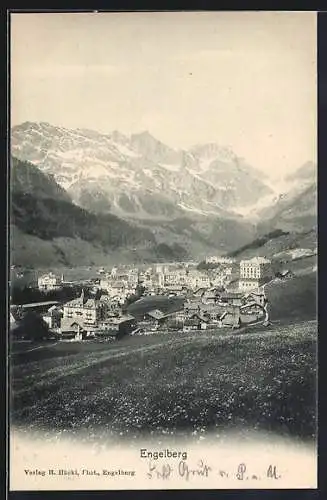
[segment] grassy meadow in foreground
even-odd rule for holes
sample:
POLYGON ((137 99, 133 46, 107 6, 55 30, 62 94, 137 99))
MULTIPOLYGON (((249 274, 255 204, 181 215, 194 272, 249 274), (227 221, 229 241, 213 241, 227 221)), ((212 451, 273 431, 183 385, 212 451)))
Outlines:
POLYGON ((122 435, 135 436, 144 431, 172 434, 190 432, 195 434, 234 426, 262 430, 270 430, 308 438, 314 436, 315 428, 316 323, 309 322, 259 334, 234 335, 227 337, 212 334, 152 337, 145 343, 144 338, 128 339, 121 344, 61 344, 17 356, 17 364, 13 360, 12 373, 12 423, 27 428, 54 429, 59 432, 87 430, 90 438, 95 430, 106 435, 109 430, 122 435))
POLYGON ((23 343, 11 346, 11 424, 27 431, 40 429, 71 434, 84 432, 88 439, 97 439, 113 434, 131 439, 145 433, 167 435, 183 435, 191 433, 202 438, 209 432, 236 429, 268 430, 292 436, 311 439, 315 435, 317 343, 316 298, 316 274, 311 274, 286 281, 270 283, 267 288, 272 325, 267 328, 259 326, 234 332, 219 330, 213 332, 157 334, 143 337, 127 337, 117 342, 104 343, 82 342, 35 346, 23 343))

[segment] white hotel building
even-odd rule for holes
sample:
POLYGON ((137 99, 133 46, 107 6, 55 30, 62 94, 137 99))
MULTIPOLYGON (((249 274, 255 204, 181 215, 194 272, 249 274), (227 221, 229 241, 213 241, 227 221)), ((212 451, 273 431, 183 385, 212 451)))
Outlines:
POLYGON ((49 274, 43 275, 38 278, 38 287, 39 289, 44 291, 55 290, 61 288, 63 280, 63 276, 60 278, 50 272, 49 274))
POLYGON ((244 291, 250 291, 259 288, 264 282, 268 278, 272 277, 272 272, 271 261, 263 257, 255 257, 248 260, 242 260, 240 263, 240 271, 239 290, 244 291))

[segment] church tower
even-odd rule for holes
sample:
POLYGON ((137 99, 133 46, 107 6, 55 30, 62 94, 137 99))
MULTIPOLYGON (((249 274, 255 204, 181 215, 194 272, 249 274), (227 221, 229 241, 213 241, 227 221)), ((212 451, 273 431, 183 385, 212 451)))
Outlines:
POLYGON ((82 305, 83 303, 83 306, 86 301, 84 288, 83 287, 82 292, 80 298, 82 305))

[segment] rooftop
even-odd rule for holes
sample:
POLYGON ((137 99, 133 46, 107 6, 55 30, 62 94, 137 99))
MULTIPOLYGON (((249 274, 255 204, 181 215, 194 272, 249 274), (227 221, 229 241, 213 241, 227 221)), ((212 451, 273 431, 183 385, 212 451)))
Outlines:
POLYGON ((288 269, 284 269, 286 270, 281 270, 279 274, 282 276, 284 276, 292 272, 288 269))
POLYGON ((118 325, 128 321, 131 321, 135 319, 134 316, 130 315, 126 314, 128 315, 121 315, 123 316, 109 318, 102 323, 101 324, 102 327, 104 327, 107 325, 118 325))
POLYGON ((75 319, 63 318, 61 322, 61 332, 66 332, 71 331, 75 326, 75 328, 79 326, 82 329, 84 329, 83 323, 77 319, 75 319))
POLYGON ((67 302, 64 306, 67 307, 81 307, 87 309, 93 309, 100 305, 100 302, 95 300, 96 299, 88 299, 84 302, 83 303, 83 299, 80 297, 67 302))
POLYGON ((115 281, 117 282, 113 282, 110 284, 111 288, 124 288, 126 287, 126 283, 122 281, 115 281))
POLYGON ((166 316, 165 315, 161 310, 157 309, 156 309, 148 312, 147 315, 153 318, 159 320, 157 319, 161 319, 166 316))
POLYGON ((262 291, 258 290, 259 291, 255 290, 253 290, 247 295, 252 296, 250 295, 258 296, 262 296, 265 294, 262 291))
POLYGON ((60 308, 56 305, 51 306, 48 310, 48 312, 56 311, 56 310, 60 311, 60 308))
POLYGON ((42 307, 54 305, 59 304, 59 302, 57 301, 47 301, 43 302, 38 302, 26 304, 23 304, 21 307, 25 309, 36 307, 42 307))
POLYGON ((244 294, 243 292, 236 292, 229 291, 231 292, 224 292, 221 294, 221 298, 226 298, 224 299, 233 298, 241 298, 245 295, 244 294))

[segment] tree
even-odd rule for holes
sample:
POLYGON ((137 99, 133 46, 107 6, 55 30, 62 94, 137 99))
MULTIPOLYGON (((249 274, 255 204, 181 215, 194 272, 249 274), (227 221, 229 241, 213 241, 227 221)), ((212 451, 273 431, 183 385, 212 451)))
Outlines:
POLYGON ((17 334, 27 339, 34 341, 39 341, 48 339, 50 337, 50 333, 49 328, 47 324, 40 315, 34 312, 27 312, 22 319, 19 325, 17 334))

